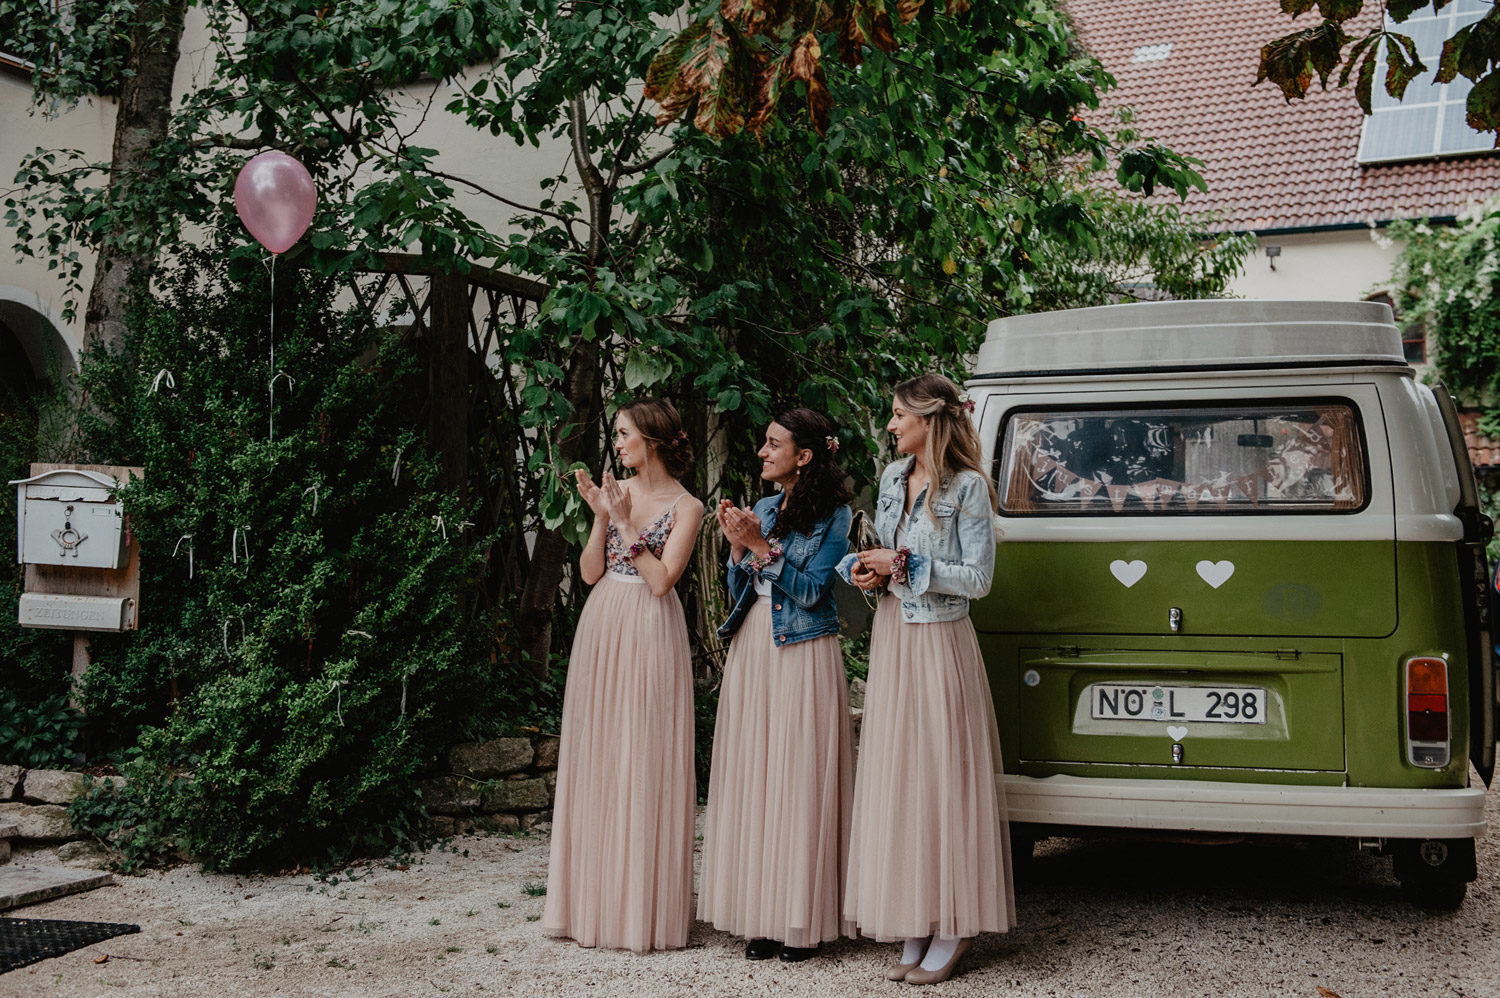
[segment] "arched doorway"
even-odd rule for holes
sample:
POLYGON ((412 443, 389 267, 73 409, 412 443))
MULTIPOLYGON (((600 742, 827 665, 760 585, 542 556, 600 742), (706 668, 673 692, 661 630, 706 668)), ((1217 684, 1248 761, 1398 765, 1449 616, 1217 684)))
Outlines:
POLYGON ((0 285, 0 457, 7 473, 15 471, 18 461, 23 472, 26 462, 38 459, 37 427, 41 400, 48 391, 76 371, 72 349, 54 321, 46 304, 34 294, 17 288, 0 285))

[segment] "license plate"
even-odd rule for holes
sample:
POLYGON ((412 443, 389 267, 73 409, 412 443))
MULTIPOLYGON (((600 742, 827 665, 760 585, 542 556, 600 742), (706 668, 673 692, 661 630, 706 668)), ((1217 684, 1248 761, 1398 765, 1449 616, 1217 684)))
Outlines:
POLYGON ((1172 723, 1184 721, 1255 724, 1266 723, 1266 692, 1264 688, 1117 684, 1095 684, 1089 687, 1092 719, 1109 720, 1137 720, 1172 723))

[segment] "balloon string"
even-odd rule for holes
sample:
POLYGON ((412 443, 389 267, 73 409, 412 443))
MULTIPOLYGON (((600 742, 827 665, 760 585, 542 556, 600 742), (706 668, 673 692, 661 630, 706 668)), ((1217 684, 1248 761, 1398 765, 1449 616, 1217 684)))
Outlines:
POLYGON ((270 369, 274 374, 276 370, 275 357, 275 269, 277 254, 273 253, 271 262, 270 275, 270 369))

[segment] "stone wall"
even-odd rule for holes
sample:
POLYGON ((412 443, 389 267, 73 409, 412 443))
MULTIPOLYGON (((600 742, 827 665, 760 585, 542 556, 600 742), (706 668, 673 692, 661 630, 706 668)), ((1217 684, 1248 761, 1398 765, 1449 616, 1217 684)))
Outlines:
POLYGON ((432 830, 440 836, 459 835, 477 831, 522 831, 550 819, 556 783, 558 739, 555 735, 537 734, 456 745, 446 755, 444 771, 418 784, 424 805, 432 816, 432 830))
POLYGON ((87 791, 92 778, 84 774, 56 770, 26 769, 9 765, 0 765, 0 826, 12 826, 15 830, 9 842, 11 847, 24 851, 40 847, 57 847, 59 861, 95 867, 103 861, 103 850, 72 826, 66 807, 74 798, 87 791))

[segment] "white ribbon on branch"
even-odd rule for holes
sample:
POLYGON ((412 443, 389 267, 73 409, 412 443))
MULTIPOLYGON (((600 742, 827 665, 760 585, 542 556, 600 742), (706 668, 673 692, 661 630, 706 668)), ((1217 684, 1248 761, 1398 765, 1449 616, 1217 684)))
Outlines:
MULTIPOLYGON (((229 629, 230 619, 226 617, 223 622, 222 641, 226 656, 232 657, 233 653, 230 650, 227 637, 229 629)), ((240 641, 241 645, 245 639, 245 627, 243 615, 239 619, 241 635, 240 641)))
POLYGON ((232 561, 237 564, 241 547, 243 547, 244 557, 248 564, 250 559, 248 539, 251 528, 247 525, 242 527, 236 526, 232 535, 231 544, 232 561), (242 530, 244 535, 241 543, 241 534, 242 530))
POLYGON ((193 576, 193 543, 192 545, 193 534, 190 533, 181 535, 173 550, 172 557, 177 557, 179 549, 184 541, 188 542, 189 549, 187 554, 188 560, 188 578, 191 580, 193 576))
POLYGON ((294 389, 294 379, 283 370, 278 370, 276 374, 271 378, 268 386, 270 399, 269 426, 269 438, 274 441, 274 422, 275 388, 278 380, 285 379, 288 384, 288 391, 294 389))
POLYGON ((163 367, 156 375, 152 382, 148 395, 156 393, 161 382, 165 380, 168 388, 176 389, 175 379, 171 372, 167 369, 163 367))

